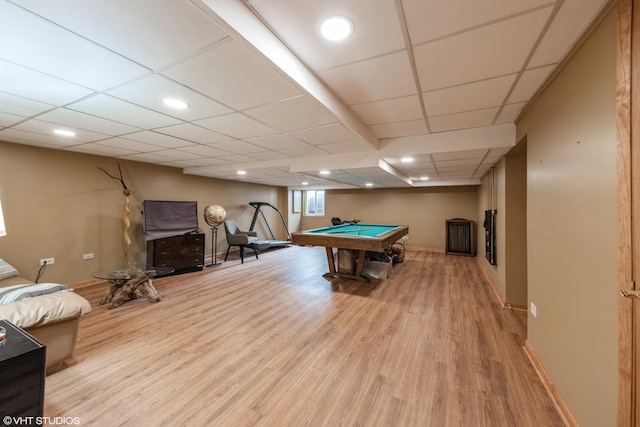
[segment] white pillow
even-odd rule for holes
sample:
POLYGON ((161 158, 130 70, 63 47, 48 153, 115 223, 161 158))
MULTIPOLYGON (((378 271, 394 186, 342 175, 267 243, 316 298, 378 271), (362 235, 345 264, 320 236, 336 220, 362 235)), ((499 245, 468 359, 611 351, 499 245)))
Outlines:
POLYGON ((0 280, 16 276, 18 275, 18 271, 12 266, 2 259, 0 259, 0 280))
POLYGON ((17 285, 1 288, 0 289, 0 305, 7 304, 27 298, 54 293, 62 291, 70 291, 71 289, 61 284, 49 283, 42 283, 38 284, 29 284, 17 285))

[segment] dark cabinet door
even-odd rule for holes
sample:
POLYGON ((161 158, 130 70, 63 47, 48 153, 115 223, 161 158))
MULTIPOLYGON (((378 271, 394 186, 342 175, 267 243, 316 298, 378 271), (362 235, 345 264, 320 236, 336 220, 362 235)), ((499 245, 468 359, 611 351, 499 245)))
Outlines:
POLYGON ((183 273, 185 272, 202 270, 204 263, 204 248, 205 236, 201 233, 194 233, 185 235, 175 236, 153 240, 147 243, 147 263, 152 266, 157 267, 170 267, 175 269, 175 274, 183 273))
POLYGON ((23 330, 4 320, 0 320, 0 325, 6 329, 6 337, 0 348, 0 415, 15 417, 25 417, 23 425, 31 425, 27 422, 33 417, 43 417, 45 383, 46 347, 37 341, 23 330))

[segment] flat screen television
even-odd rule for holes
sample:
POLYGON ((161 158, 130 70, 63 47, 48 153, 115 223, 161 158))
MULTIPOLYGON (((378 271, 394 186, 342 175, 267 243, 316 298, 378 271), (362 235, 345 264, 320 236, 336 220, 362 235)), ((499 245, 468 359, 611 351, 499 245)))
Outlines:
POLYGON ((176 236, 198 231, 198 213, 197 202, 193 201, 171 201, 145 200, 143 203, 143 228, 147 241, 165 237, 176 236))

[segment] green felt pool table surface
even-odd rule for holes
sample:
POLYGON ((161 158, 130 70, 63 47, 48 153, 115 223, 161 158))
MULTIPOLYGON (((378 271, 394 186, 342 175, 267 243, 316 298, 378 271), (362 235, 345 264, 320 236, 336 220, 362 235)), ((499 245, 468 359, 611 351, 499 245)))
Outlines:
POLYGON ((357 224, 345 224, 329 227, 325 227, 303 231, 303 233, 326 234, 333 234, 370 237, 377 237, 394 230, 402 226, 395 225, 365 224, 355 223, 357 224))

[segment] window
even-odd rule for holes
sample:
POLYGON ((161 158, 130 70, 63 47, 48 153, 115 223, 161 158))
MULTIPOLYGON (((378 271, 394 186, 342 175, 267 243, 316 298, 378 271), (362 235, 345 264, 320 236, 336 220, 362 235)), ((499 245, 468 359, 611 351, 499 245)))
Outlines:
POLYGON ((306 204, 305 205, 305 215, 314 216, 324 216, 325 210, 325 194, 324 190, 306 190, 305 193, 306 204))

